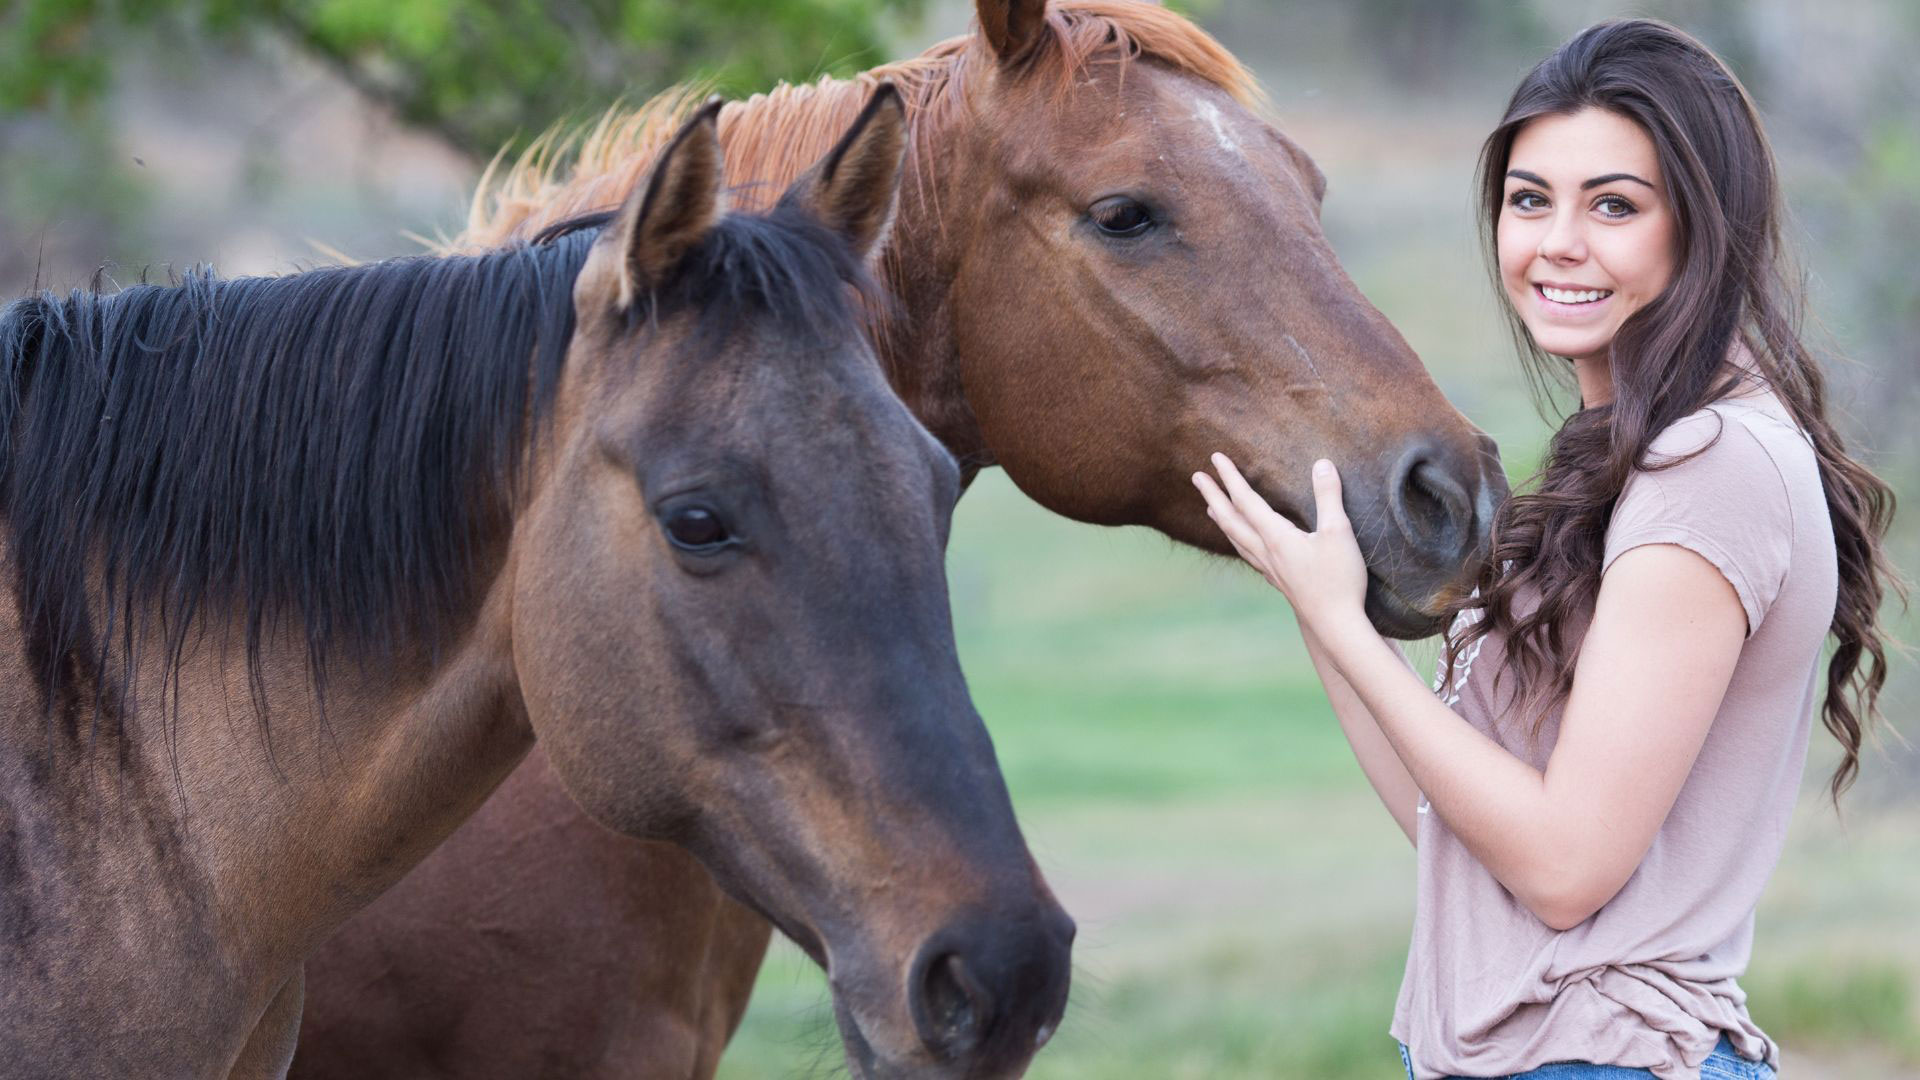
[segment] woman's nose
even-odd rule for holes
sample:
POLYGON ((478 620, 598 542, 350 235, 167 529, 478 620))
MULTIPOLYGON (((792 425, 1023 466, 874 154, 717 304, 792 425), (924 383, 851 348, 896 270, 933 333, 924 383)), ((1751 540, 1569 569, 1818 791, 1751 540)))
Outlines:
POLYGON ((1542 239, 1539 251, 1541 257, 1556 263, 1577 263, 1585 259, 1584 242, 1577 215, 1572 213, 1555 213, 1542 239))

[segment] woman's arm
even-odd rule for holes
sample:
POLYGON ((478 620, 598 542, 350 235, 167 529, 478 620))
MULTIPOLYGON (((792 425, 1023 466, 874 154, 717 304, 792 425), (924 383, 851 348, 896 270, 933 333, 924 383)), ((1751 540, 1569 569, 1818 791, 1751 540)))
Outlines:
POLYGON ((1408 839, 1417 845, 1416 817, 1420 794, 1419 788, 1367 707, 1339 670, 1307 622, 1301 619, 1300 626, 1310 660, 1327 693, 1332 708, 1364 774, 1380 799, 1408 839))
POLYGON ((1275 514, 1223 457, 1215 457, 1227 490, 1197 475, 1211 515, 1241 550, 1292 602, 1299 619, 1310 627, 1433 809, 1502 884, 1548 925, 1564 930, 1583 921, 1615 894, 1635 870, 1686 779, 1730 680, 1746 631, 1744 610, 1726 579, 1704 558, 1677 546, 1653 545, 1628 551, 1607 571, 1580 655, 1559 736, 1544 773, 1515 757, 1440 703, 1364 618, 1365 568, 1340 501, 1339 479, 1327 462, 1314 470, 1319 530, 1306 534, 1275 514))
MULTIPOLYGON (((1417 846, 1417 815, 1421 792, 1365 705, 1331 659, 1309 622, 1303 617, 1296 621, 1313 667, 1328 696, 1329 702, 1356 758, 1371 786, 1410 842, 1417 846)), ((1221 526, 1242 557, 1265 573, 1261 553, 1242 545, 1240 537, 1247 533, 1221 526)), ((1219 523, 1211 495, 1208 516, 1219 523)), ((1209 478, 1201 489, 1205 493, 1212 484, 1209 478)), ((1196 474, 1196 484, 1201 484, 1202 474, 1196 474)), ((1268 573, 1268 580, 1278 585, 1268 573)))

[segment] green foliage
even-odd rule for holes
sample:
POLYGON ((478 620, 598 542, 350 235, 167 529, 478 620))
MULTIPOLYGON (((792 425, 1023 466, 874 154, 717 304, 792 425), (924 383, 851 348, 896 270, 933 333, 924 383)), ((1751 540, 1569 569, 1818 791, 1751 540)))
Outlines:
POLYGON ((857 70, 883 60, 884 17, 916 15, 925 0, 469 0, 18 0, 0 22, 0 109, 85 107, 108 83, 113 47, 170 26, 242 44, 264 36, 283 40, 319 59, 409 123, 437 132, 467 152, 484 158, 511 140, 538 132, 562 117, 589 114, 622 98, 637 98, 690 77, 709 77, 724 90, 760 90, 775 81, 857 70))

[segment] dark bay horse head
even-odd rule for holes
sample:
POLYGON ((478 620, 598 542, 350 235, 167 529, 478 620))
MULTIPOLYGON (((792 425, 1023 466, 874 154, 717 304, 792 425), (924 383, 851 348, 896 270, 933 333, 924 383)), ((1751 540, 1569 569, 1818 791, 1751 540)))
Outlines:
MULTIPOLYGON (((903 205, 883 266, 901 305, 878 338, 893 386, 969 471, 997 462, 1023 490, 1050 509, 1090 523, 1149 525, 1184 543, 1230 555, 1186 478, 1225 451, 1278 510, 1304 525, 1313 519, 1308 466, 1323 455, 1340 465, 1351 515, 1373 574, 1366 606, 1377 627, 1398 637, 1435 633, 1439 596, 1479 558, 1505 481, 1492 443, 1445 400, 1411 349, 1343 272, 1319 224, 1325 181, 1309 157, 1268 119, 1251 76, 1224 48, 1179 14, 1132 0, 977 0, 977 31, 852 80, 783 88, 728 107, 720 128, 736 173, 773 193, 811 159, 881 77, 903 85, 913 126, 903 205)), ((600 127, 563 181, 548 181, 543 160, 483 184, 465 243, 483 247, 612 199, 651 158, 683 99, 670 96, 600 127)))
POLYGON ((904 112, 892 87, 882 87, 829 154, 762 217, 726 214, 715 103, 685 126, 602 232, 575 283, 576 328, 532 502, 519 519, 513 543, 515 664, 532 723, 563 784, 593 817, 625 833, 679 841, 828 969, 849 1057, 863 1076, 1004 1076, 1020 1071, 1064 1010, 1071 928, 1026 851, 984 727, 972 707, 956 657, 944 584, 944 546, 961 479, 955 462, 888 389, 848 289, 889 227, 906 134, 904 112))

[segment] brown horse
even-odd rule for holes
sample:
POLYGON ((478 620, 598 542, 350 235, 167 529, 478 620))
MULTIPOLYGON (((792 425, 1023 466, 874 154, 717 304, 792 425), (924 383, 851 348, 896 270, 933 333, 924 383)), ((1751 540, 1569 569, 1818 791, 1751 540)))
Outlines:
POLYGON ((942 548, 961 478, 953 460, 888 390, 863 332, 854 290, 890 216, 906 130, 897 95, 884 91, 768 215, 725 214, 715 106, 692 118, 609 222, 475 257, 419 258, 293 275, 23 299, 0 316, 0 484, 7 570, 0 657, 0 1077, 283 1076, 299 1024, 306 953, 445 838, 538 740, 560 785, 594 818, 633 835, 673 839, 828 967, 850 1060, 859 1076, 1007 1076, 1019 1073, 1065 1008, 1071 928, 1028 855, 953 649, 942 548))
MULTIPOLYGON (((1476 554, 1505 485, 1491 444, 1445 401, 1407 345, 1343 274, 1318 225, 1323 179, 1306 154, 1262 116, 1252 78, 1223 48, 1177 14, 1126 0, 979 0, 976 32, 852 80, 790 86, 726 107, 720 125, 743 199, 767 198, 833 135, 876 79, 905 87, 913 132, 902 207, 880 265, 899 299, 875 332, 890 383, 971 473, 997 463, 1040 504, 1085 522, 1150 525, 1183 542, 1227 554, 1186 479, 1217 449, 1229 454, 1281 512, 1310 521, 1309 462, 1334 457, 1374 573, 1367 608, 1382 630, 1405 637, 1435 632, 1435 597, 1476 554)), ((372 1076, 708 1078, 743 1010, 768 937, 764 925, 723 896, 691 857, 666 845, 637 845, 596 829, 568 807, 537 750, 474 821, 314 958, 298 1076, 327 1080, 372 1076), (511 882, 500 865, 526 868, 511 882)), ((481 251, 610 203, 641 172, 688 99, 681 93, 604 122, 565 164, 549 145, 481 189, 462 246, 481 251)))

